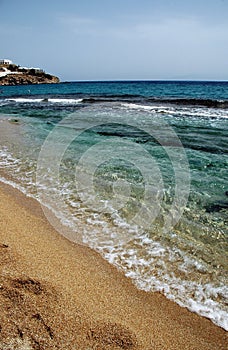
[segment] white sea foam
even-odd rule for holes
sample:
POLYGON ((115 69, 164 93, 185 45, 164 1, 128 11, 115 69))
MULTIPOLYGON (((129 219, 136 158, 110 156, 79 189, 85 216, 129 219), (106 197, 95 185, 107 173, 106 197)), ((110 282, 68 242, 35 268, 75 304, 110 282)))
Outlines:
POLYGON ((185 108, 187 107, 175 106, 176 107, 168 106, 162 106, 158 105, 154 106, 149 105, 145 105, 130 103, 121 103, 122 107, 129 109, 143 110, 148 111, 152 113, 156 113, 163 114, 179 116, 203 117, 208 118, 206 117, 215 118, 228 118, 228 113, 226 110, 222 109, 217 109, 200 107, 200 108, 193 107, 185 108))
MULTIPOLYGON (((228 315, 227 311, 223 309, 217 299, 219 298, 228 299, 228 287, 221 285, 216 286, 211 283, 203 284, 204 283, 189 280, 178 277, 167 268, 167 263, 165 256, 170 254, 170 261, 174 252, 169 248, 157 242, 150 241, 150 245, 147 237, 147 250, 144 244, 145 254, 148 258, 139 258, 137 255, 137 249, 128 249, 125 247, 119 247, 114 250, 112 246, 100 247, 94 247, 104 255, 109 262, 124 270, 125 274, 133 280, 139 289, 150 291, 158 291, 162 293, 169 299, 178 303, 179 305, 210 319, 216 324, 228 331, 228 315)), ((186 275, 192 268, 192 266, 186 266, 186 275)), ((142 246, 145 241, 142 240, 142 246)), ((197 260, 194 265, 197 266, 197 260)))
POLYGON ((47 100, 52 103, 68 104, 77 104, 82 102, 84 100, 82 99, 55 99, 51 98, 47 100))
POLYGON ((8 98, 10 99, 5 99, 6 102, 10 102, 25 103, 37 103, 42 102, 43 99, 37 98, 30 99, 28 98, 8 98))
MULTIPOLYGON (((160 291, 168 298, 187 308, 191 311, 197 313, 210 319, 216 324, 228 331, 228 313, 220 302, 228 298, 228 288, 220 282, 206 282, 188 278, 189 272, 199 273, 202 271, 204 277, 207 272, 207 266, 202 262, 193 257, 189 257, 186 252, 179 249, 170 247, 164 242, 156 241, 147 234, 141 231, 135 226, 128 225, 123 219, 119 217, 117 212, 113 214, 113 219, 114 225, 107 221, 98 213, 90 212, 78 202, 72 199, 70 191, 66 183, 60 194, 55 188, 43 188, 44 192, 49 190, 53 197, 53 203, 47 203, 43 201, 43 205, 47 206, 61 222, 69 227, 82 233, 82 238, 83 242, 101 253, 110 263, 114 264, 123 271, 126 275, 132 279, 138 288, 148 291, 160 291), (64 195, 67 201, 77 214, 72 216, 72 211, 60 212, 53 204, 60 195, 64 195)), ((26 174, 17 174, 21 177, 19 182, 7 179, 1 176, 0 181, 12 186, 30 197, 36 198, 35 193, 31 193, 31 189, 34 184, 32 181, 32 170, 27 170, 26 174)), ((15 172, 22 165, 20 160, 15 158, 5 146, 0 152, 0 165, 5 169, 10 168, 15 172)), ((174 233, 172 239, 178 238, 174 233)), ((50 185, 53 179, 49 179, 50 185)))

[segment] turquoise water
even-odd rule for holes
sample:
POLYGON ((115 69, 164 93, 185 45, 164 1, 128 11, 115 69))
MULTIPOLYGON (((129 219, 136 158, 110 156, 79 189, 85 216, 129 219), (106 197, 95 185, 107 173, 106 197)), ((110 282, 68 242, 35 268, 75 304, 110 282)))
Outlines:
POLYGON ((148 291, 161 291, 169 298, 197 313, 209 318, 218 325, 227 329, 227 234, 228 183, 227 179, 228 149, 228 82, 83 82, 59 84, 10 87, 1 87, 0 110, 0 158, 1 180, 15 186, 25 193, 38 199, 43 205, 43 209, 49 221, 63 235, 74 241, 86 244, 100 252, 104 257, 124 271, 138 287, 148 291), (58 220, 65 225, 60 227, 58 220))

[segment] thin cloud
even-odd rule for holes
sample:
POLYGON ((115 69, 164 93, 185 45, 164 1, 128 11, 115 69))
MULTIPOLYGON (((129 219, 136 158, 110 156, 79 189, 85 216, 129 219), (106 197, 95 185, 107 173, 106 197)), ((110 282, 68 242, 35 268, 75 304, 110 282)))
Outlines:
POLYGON ((46 1, 45 13, 40 5, 35 6, 36 12, 29 6, 24 5, 29 1, 22 0, 16 11, 12 12, 13 4, 5 1, 4 10, 8 9, 0 21, 1 41, 1 49, 2 55, 11 58, 20 64, 29 64, 40 65, 67 80, 78 79, 167 79, 181 76, 189 77, 228 79, 228 22, 223 19, 227 16, 228 0, 223 7, 220 0, 216 6, 214 1, 193 0, 189 2, 177 0, 170 1, 162 0, 122 1, 110 2, 96 1, 87 6, 88 1, 82 2, 71 0, 68 7, 59 2, 53 7, 46 1))
POLYGON ((64 15, 57 18, 59 25, 65 30, 71 32, 69 33, 84 35, 90 34, 94 34, 100 32, 100 22, 91 18, 75 16, 71 15, 64 15))

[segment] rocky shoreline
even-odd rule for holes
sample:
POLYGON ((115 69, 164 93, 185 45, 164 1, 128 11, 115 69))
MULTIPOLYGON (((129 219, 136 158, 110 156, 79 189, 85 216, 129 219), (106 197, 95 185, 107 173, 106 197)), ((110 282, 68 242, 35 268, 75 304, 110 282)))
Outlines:
POLYGON ((9 64, 11 65, 0 65, 0 85, 2 86, 13 85, 20 85, 37 84, 58 83, 60 82, 59 78, 50 74, 45 73, 44 71, 40 69, 30 68, 21 68, 21 67, 14 64, 9 64))

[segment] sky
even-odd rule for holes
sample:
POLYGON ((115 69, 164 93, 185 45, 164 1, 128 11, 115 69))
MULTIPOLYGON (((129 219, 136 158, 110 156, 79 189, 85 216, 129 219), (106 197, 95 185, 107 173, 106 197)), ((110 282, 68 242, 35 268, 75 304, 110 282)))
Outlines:
POLYGON ((90 80, 161 80, 228 80, 228 0, 79 0, 13 0, 0 0, 0 58, 7 58, 22 66, 43 68, 46 72, 56 75, 63 81, 90 80))

